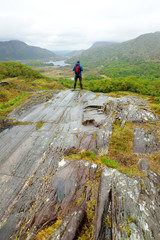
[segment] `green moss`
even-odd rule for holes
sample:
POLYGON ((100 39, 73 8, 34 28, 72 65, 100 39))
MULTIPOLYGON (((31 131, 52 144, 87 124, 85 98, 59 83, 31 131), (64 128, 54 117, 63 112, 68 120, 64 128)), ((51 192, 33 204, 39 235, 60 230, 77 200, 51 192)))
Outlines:
POLYGON ((48 240, 54 232, 60 225, 62 221, 62 219, 57 219, 57 221, 53 222, 55 223, 50 226, 46 228, 40 232, 39 232, 35 238, 35 240, 48 240))
POLYGON ((31 181, 29 181, 28 184, 30 186, 34 183, 31 181))
POLYGON ((129 228, 129 225, 127 223, 127 234, 129 238, 131 236, 131 232, 129 228))
POLYGON ((121 227, 122 231, 125 231, 125 229, 122 222, 121 223, 121 227))
POLYGON ((84 197, 84 191, 78 200, 76 204, 76 206, 80 206, 79 205, 82 201, 84 197))
POLYGON ((111 217, 106 217, 104 220, 105 223, 107 227, 111 227, 112 223, 111 222, 111 217))
POLYGON ((40 121, 36 123, 36 130, 38 130, 42 127, 45 122, 41 121, 40 121))
POLYGON ((130 222, 134 222, 133 218, 129 217, 127 219, 128 224, 130 222))

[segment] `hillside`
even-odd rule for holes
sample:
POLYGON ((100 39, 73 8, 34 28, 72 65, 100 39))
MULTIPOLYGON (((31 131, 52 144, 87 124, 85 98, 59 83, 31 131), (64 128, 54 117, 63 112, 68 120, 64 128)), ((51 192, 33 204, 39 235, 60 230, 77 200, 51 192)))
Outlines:
POLYGON ((126 59, 130 61, 137 59, 139 59, 145 61, 155 61, 160 60, 160 32, 155 32, 157 33, 153 33, 145 34, 140 36, 135 39, 131 40, 121 43, 105 45, 104 47, 100 46, 101 47, 93 47, 83 52, 79 58, 80 58, 82 64, 84 64, 92 66, 103 65, 104 62, 108 62, 122 60, 126 60, 126 59))
POLYGON ((52 52, 48 50, 39 47, 31 46, 30 46, 23 42, 16 40, 12 40, 10 41, 0 42, 0 61, 23 60, 27 60, 46 59, 55 58, 56 55, 52 52))
POLYGON ((0 81, 1 81, 6 78, 12 77, 16 77, 21 76, 22 78, 22 76, 26 78, 41 78, 43 77, 38 71, 34 70, 29 67, 17 62, 7 61, 9 62, 1 62, 0 65, 0 81))

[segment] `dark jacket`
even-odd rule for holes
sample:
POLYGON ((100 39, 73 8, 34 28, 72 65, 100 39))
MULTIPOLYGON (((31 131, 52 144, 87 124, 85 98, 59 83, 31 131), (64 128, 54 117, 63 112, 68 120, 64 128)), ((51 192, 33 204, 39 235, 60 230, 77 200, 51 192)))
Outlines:
MULTIPOLYGON (((83 71, 83 67, 78 63, 76 63, 73 68, 73 72, 75 70, 75 66, 78 65, 80 65, 80 70, 83 71)), ((76 74, 74 75, 80 77, 81 75, 81 71, 79 74, 76 74)))

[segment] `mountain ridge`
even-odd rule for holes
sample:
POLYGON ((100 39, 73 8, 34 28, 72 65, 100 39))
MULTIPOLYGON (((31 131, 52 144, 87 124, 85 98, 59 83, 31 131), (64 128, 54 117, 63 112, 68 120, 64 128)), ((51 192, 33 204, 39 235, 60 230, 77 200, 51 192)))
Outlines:
POLYGON ((11 41, 6 41, 0 42, 0 61, 8 61, 12 60, 16 61, 21 60, 28 60, 48 59, 56 57, 56 54, 46 49, 34 46, 31 46, 27 44, 24 42, 17 40, 9 40, 11 41))
POLYGON ((160 60, 160 32, 157 32, 153 33, 149 33, 141 35, 134 39, 129 40, 121 43, 112 44, 99 47, 92 48, 92 47, 84 51, 79 57, 80 60, 82 64, 91 65, 93 66, 98 65, 102 65, 104 61, 106 62, 110 62, 114 61, 127 59, 130 60, 136 59, 138 58, 145 61, 151 61, 160 60))

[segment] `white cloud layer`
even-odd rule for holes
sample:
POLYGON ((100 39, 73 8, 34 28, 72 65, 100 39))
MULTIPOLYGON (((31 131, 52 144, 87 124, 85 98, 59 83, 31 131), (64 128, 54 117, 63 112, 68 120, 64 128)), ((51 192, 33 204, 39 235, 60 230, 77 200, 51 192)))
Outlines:
POLYGON ((84 49, 89 47, 96 41, 125 41, 137 37, 142 34, 151 32, 160 31, 160 0, 101 0, 97 1, 89 0, 80 0, 82 1, 69 0, 0 0, 0 41, 5 40, 10 40, 15 39, 23 41, 31 45, 43 47, 51 50, 84 49))

